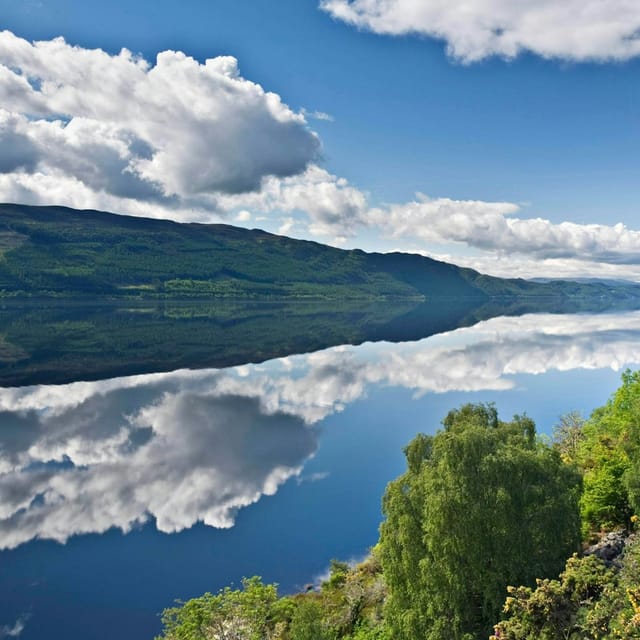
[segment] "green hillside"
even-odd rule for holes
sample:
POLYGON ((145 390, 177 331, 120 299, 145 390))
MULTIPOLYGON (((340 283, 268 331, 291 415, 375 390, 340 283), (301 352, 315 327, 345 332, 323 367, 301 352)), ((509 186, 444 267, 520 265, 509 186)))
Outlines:
POLYGON ((612 289, 604 285, 558 282, 542 283, 494 278, 421 256, 401 253, 381 254, 339 249, 320 244, 227 225, 182 224, 164 220, 147 219, 94 211, 78 211, 62 207, 37 207, 0 203, 0 295, 9 296, 211 297, 271 299, 422 299, 440 296, 487 298, 505 296, 603 296, 621 298, 640 297, 640 287, 612 289))

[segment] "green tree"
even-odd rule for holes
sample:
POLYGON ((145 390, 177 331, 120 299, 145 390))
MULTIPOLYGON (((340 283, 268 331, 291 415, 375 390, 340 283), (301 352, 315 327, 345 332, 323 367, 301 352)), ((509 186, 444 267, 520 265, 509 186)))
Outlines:
POLYGON ((565 462, 572 462, 576 461, 580 444, 584 437, 583 431, 585 420, 580 413, 575 410, 561 416, 558 424, 554 427, 553 434, 553 442, 555 447, 557 447, 562 457, 565 462))
POLYGON ((294 612, 291 621, 289 629, 289 636, 290 640, 332 640, 332 636, 325 621, 326 612, 323 607, 321 601, 309 595, 305 595, 297 600, 294 612))
POLYGON ((595 410, 583 428, 583 436, 578 449, 578 462, 584 474, 584 490, 581 502, 581 510, 585 532, 629 526, 629 517, 635 512, 640 512, 640 415, 640 372, 623 372, 622 384, 605 406, 595 410))
POLYGON ((446 637, 455 640, 488 636, 501 608, 507 584, 534 584, 535 578, 559 574, 566 558, 579 544, 578 498, 580 481, 577 471, 562 462, 558 450, 537 441, 534 423, 527 417, 515 416, 511 422, 501 422, 493 405, 466 405, 449 413, 443 421, 444 429, 434 436, 419 435, 406 447, 407 472, 389 484, 382 504, 386 519, 381 528, 381 558, 389 593, 385 613, 391 636, 398 640, 439 640, 446 637))
POLYGON ((162 615, 163 633, 157 640, 267 640, 278 638, 281 630, 285 625, 289 609, 287 600, 278 598, 276 584, 265 585, 258 576, 242 580, 242 589, 235 590, 227 587, 215 595, 207 593, 200 597, 189 600, 178 607, 165 609, 162 615))
POLYGON ((335 638, 353 638, 382 637, 382 605, 385 594, 385 589, 381 566, 376 554, 377 550, 373 549, 371 555, 363 562, 353 567, 345 563, 332 560, 330 578, 322 584, 320 595, 325 619, 335 638))

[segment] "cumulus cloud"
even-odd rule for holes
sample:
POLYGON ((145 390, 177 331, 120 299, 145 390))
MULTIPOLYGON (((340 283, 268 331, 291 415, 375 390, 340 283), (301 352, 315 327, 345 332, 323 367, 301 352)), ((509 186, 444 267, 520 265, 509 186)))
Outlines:
POLYGON ((599 60, 627 60, 640 54, 640 5, 632 0, 522 0, 515 2, 511 0, 452 0, 444 3, 439 0, 321 0, 320 7, 335 18, 376 33, 393 35, 416 34, 444 40, 450 55, 464 62, 473 62, 492 56, 511 58, 526 50, 546 58, 555 58, 576 61, 599 60))
POLYGON ((118 55, 73 46, 60 39, 31 43, 6 31, 0 33, 0 173, 0 198, 7 200, 20 193, 24 202, 47 202, 54 195, 48 190, 52 182, 61 182, 68 196, 54 201, 79 206, 105 205, 129 211, 135 203, 168 210, 203 211, 215 209, 217 195, 258 191, 266 177, 284 178, 302 173, 319 156, 319 138, 308 127, 303 114, 293 112, 277 95, 242 77, 236 59, 224 55, 201 63, 179 51, 159 52, 154 65, 124 49, 118 55))
POLYGON ((431 243, 459 242, 479 249, 506 254, 519 254, 541 259, 569 258, 616 264, 640 263, 640 232, 628 229, 622 222, 612 226, 597 224, 586 225, 569 222, 555 223, 543 218, 533 218, 527 219, 514 216, 520 209, 518 205, 506 202, 465 201, 422 196, 416 201, 375 209, 370 212, 371 220, 387 230, 391 237, 417 238, 431 243))
POLYGON ((566 316, 546 314, 498 318, 417 342, 401 344, 380 343, 328 349, 320 352, 226 370, 182 371, 55 386, 0 389, 0 548, 11 548, 37 537, 65 541, 69 536, 120 527, 124 532, 152 517, 161 531, 175 532, 201 521, 212 527, 232 527, 237 511, 273 493, 290 477, 309 483, 326 478, 326 472, 302 475, 304 464, 318 449, 316 424, 382 385, 411 389, 415 394, 510 389, 515 375, 588 368, 622 368, 640 362, 639 332, 640 311, 622 314, 566 316))
POLYGON ((331 116, 322 112, 293 112, 277 95, 242 77, 234 57, 217 57, 202 64, 178 51, 159 52, 154 65, 124 49, 117 55, 73 46, 60 39, 31 43, 6 31, 0 33, 0 201, 36 204, 54 204, 108 210, 136 215, 205 222, 229 218, 247 224, 255 213, 277 215, 282 232, 295 231, 340 241, 355 234, 362 225, 367 206, 365 194, 317 165, 320 148, 319 137, 309 129, 305 117, 331 121, 331 116))
POLYGON ((313 235, 333 238, 339 241, 352 236, 371 223, 368 217, 368 203, 366 194, 343 179, 316 165, 312 165, 301 175, 282 179, 272 178, 265 180, 261 192, 237 196, 227 196, 219 198, 219 204, 226 210, 245 208, 258 212, 291 214, 296 212, 305 214, 306 220, 300 222, 289 216, 283 218, 283 222, 289 223, 283 233, 291 231, 297 224, 313 235))

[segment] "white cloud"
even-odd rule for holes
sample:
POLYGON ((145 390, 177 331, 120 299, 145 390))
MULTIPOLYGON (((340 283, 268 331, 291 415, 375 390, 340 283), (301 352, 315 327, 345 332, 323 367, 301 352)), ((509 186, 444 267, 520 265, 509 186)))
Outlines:
POLYGON ((303 108, 301 111, 305 117, 321 121, 331 122, 335 121, 334 117, 330 114, 320 111, 309 111, 303 108))
POLYGON ((416 34, 444 40, 450 55, 464 62, 473 62, 495 55, 511 59, 523 51, 529 51, 546 58, 556 58, 574 61, 601 60, 627 60, 640 54, 640 4, 634 0, 502 0, 450 0, 446 2, 439 0, 321 0, 320 7, 335 18, 376 33, 393 35, 416 34))
MULTIPOLYGON (((63 39, 30 43, 6 31, 0 33, 0 201, 100 209, 151 217, 166 217, 182 221, 214 221, 232 214, 236 222, 246 223, 255 212, 290 216, 281 223, 283 233, 294 227, 293 212, 303 217, 303 228, 312 235, 341 239, 355 234, 367 207, 365 194, 315 164, 321 144, 317 135, 308 128, 304 110, 297 114, 282 103, 280 97, 241 77, 235 58, 217 57, 202 64, 180 52, 165 51, 158 54, 155 66, 125 50, 114 56, 100 50, 89 50, 67 44, 63 39)), ((310 119, 332 120, 325 112, 310 112, 310 119)))
POLYGON ((418 200, 403 204, 396 204, 383 208, 373 209, 370 213, 371 220, 381 226, 393 238, 416 238, 431 243, 459 242, 482 250, 511 255, 524 255, 541 259, 574 259, 615 264, 640 263, 640 232, 628 229, 622 222, 612 226, 597 224, 586 225, 569 222, 555 223, 543 218, 520 218, 513 215, 519 211, 519 205, 506 202, 465 201, 421 196, 418 200))
MULTIPOLYGON (((280 212, 290 214, 296 212, 304 214, 305 220, 301 221, 306 231, 312 235, 341 239, 354 236, 359 230, 369 224, 367 217, 368 205, 366 194, 350 184, 346 179, 335 176, 317 165, 311 165, 305 172, 297 176, 281 179, 271 178, 264 181, 262 190, 258 193, 220 197, 218 201, 220 206, 226 210, 234 210, 238 208, 247 208, 257 212, 266 213, 280 212)), ((286 218, 286 227, 281 228, 280 233, 287 233, 294 225, 294 218, 286 218)))
POLYGON ((611 225, 564 222, 556 223, 544 218, 523 218, 519 204, 509 202, 492 202, 429 197, 419 193, 414 201, 371 207, 367 194, 346 181, 313 164, 301 175, 284 179, 267 179, 260 193, 221 197, 218 202, 226 210, 248 209, 262 213, 284 212, 288 215, 280 220, 279 234, 316 235, 338 245, 366 230, 372 231, 385 240, 411 242, 404 250, 427 255, 441 254, 442 259, 462 265, 470 266, 486 273, 503 276, 518 275, 523 277, 554 276, 590 276, 635 278, 639 274, 640 252, 640 231, 630 229, 621 223, 611 225), (481 251, 481 256, 444 255, 443 244, 449 247, 453 243, 481 251))
MULTIPOLYGON (((584 278, 595 278, 617 280, 627 280, 640 282, 640 264, 611 264, 571 258, 551 259, 542 259, 530 256, 513 256, 497 254, 489 254, 465 256, 448 253, 426 252, 414 248, 405 250, 422 254, 435 259, 474 269, 485 274, 506 278, 565 278, 569 279, 584 278)), ((404 251, 401 247, 397 251, 404 251)))
POLYGON ((0 172, 4 173, 0 186, 0 199, 7 200, 19 194, 23 202, 51 202, 50 182, 61 182, 68 196, 53 201, 83 207, 104 204, 120 211, 136 203, 188 216, 191 210, 203 212, 216 207, 216 195, 244 193, 259 190, 265 177, 283 178, 302 173, 319 154, 319 139, 308 127, 303 115, 290 110, 278 96, 241 77, 235 58, 219 57, 200 63, 181 52, 165 51, 158 54, 154 66, 124 49, 118 55, 71 46, 61 38, 32 44, 6 31, 0 33, 0 172))
POLYGON ((317 472, 306 475, 301 475, 297 477, 296 481, 299 486, 305 483, 314 483, 322 481, 326 479, 330 476, 330 472, 317 472))
POLYGON ((17 619, 13 625, 6 625, 0 626, 0 640, 4 638, 18 638, 22 633, 30 616, 29 614, 23 614, 17 619))
POLYGON ((283 219, 282 218, 280 226, 278 229, 278 234, 283 235, 290 235, 292 231, 296 225, 296 220, 292 217, 287 217, 283 219))

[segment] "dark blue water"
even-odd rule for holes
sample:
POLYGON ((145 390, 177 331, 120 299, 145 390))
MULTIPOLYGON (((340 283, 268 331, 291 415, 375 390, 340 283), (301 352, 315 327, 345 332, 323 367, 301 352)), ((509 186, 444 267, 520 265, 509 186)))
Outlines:
POLYGON ((177 598, 186 599, 257 574, 289 593, 319 579, 332 559, 360 559, 376 541, 385 484, 404 470, 403 446, 419 431, 434 432, 448 410, 465 402, 495 402, 502 418, 526 412, 547 435, 561 414, 577 409, 586 414, 604 402, 619 383, 621 369, 640 363, 640 313, 613 315, 533 315, 490 320, 414 342, 350 345, 236 368, 173 372, 65 385, 0 389, 0 632, 0 637, 43 639, 152 638, 160 629, 158 614, 177 598))

